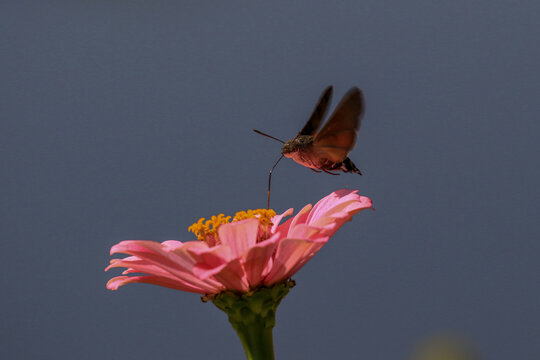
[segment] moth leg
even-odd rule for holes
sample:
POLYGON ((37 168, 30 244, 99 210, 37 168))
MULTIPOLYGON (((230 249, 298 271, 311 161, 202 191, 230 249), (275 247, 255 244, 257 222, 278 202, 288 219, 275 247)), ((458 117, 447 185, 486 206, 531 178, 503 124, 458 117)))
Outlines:
POLYGON ((317 173, 318 173, 322 172, 320 170, 316 170, 312 168, 308 168, 311 170, 317 173))
POLYGON ((324 169, 321 170, 328 174, 335 175, 339 175, 341 174, 335 173, 333 173, 328 171, 324 169))

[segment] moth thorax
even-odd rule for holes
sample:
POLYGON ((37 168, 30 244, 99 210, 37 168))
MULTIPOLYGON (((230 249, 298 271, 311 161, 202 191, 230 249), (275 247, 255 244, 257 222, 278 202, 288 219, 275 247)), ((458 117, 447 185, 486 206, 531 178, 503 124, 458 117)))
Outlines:
POLYGON ((281 153, 285 155, 287 154, 296 152, 308 146, 312 145, 314 139, 313 136, 309 135, 302 135, 286 142, 282 148, 281 153))

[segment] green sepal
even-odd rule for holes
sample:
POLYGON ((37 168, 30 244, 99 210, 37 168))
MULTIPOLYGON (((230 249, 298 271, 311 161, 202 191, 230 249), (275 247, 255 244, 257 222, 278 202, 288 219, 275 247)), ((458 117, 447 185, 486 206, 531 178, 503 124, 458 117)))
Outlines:
POLYGON ((245 293, 240 293, 228 291, 213 295, 209 295, 202 298, 203 301, 212 301, 216 306, 227 314, 229 321, 239 336, 245 351, 248 360, 274 360, 272 330, 275 324, 275 314, 278 306, 281 301, 295 284, 293 280, 289 279, 269 287, 261 287, 245 293))

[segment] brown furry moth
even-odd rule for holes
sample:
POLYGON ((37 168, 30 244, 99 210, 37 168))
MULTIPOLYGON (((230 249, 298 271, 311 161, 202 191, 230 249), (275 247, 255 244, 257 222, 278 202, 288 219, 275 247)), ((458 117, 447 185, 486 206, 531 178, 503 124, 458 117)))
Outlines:
POLYGON ((277 164, 284 156, 316 172, 323 172, 334 175, 340 175, 331 171, 340 171, 361 174, 359 170, 347 156, 355 145, 357 134, 365 107, 362 91, 357 87, 351 88, 342 99, 324 126, 318 131, 320 125, 327 111, 332 95, 333 89, 331 85, 325 89, 309 119, 296 137, 286 142, 256 130, 253 130, 260 134, 274 139, 284 144, 281 150, 281 156, 271 169, 269 174, 268 205, 269 206, 271 175, 273 170, 277 164))

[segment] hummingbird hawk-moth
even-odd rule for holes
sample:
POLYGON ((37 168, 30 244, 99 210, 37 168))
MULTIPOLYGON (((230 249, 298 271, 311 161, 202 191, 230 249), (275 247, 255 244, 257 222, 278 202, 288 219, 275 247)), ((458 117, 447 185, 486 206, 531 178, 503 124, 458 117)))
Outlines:
POLYGON ((359 170, 347 156, 355 145, 357 134, 365 108, 363 94, 358 87, 351 88, 342 99, 322 129, 318 130, 330 104, 333 88, 330 86, 325 89, 309 119, 296 137, 286 142, 256 130, 253 130, 262 135, 278 140, 284 144, 281 150, 281 156, 271 169, 269 175, 268 206, 272 171, 280 160, 284 157, 291 158, 296 162, 316 172, 323 172, 334 175, 340 175, 331 171, 340 171, 361 174, 359 170))
POLYGON ((358 88, 354 87, 348 91, 320 131, 318 129, 329 105, 333 89, 330 85, 322 94, 311 116, 305 125, 295 138, 286 142, 282 148, 281 152, 284 156, 292 159, 296 162, 315 171, 322 171, 335 175, 332 171, 341 171, 362 174, 347 156, 354 146, 364 109, 364 103, 362 93, 358 88))

